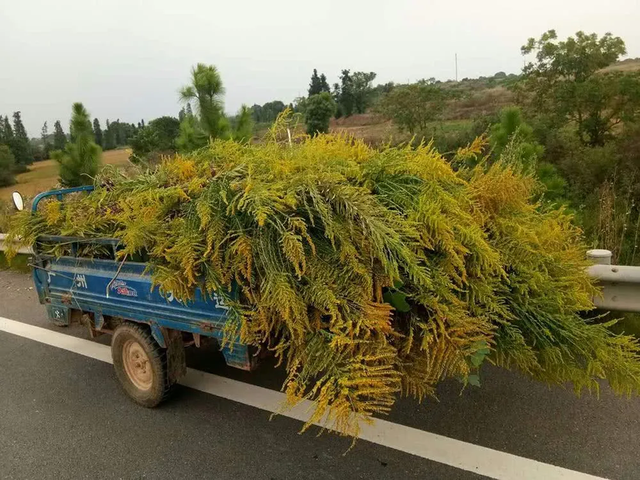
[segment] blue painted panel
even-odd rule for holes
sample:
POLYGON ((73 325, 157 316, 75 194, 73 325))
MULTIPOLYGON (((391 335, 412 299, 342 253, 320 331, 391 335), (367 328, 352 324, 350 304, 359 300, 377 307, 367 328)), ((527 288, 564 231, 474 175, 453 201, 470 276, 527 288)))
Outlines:
MULTIPOLYGON (((177 300, 169 293, 164 297, 157 288, 152 288, 152 279, 145 263, 125 262, 119 272, 120 261, 68 257, 55 258, 50 256, 36 255, 36 264, 39 268, 34 268, 34 280, 41 302, 56 307, 71 308, 95 313, 96 324, 105 315, 123 318, 148 324, 211 337, 221 340, 225 337, 224 328, 228 321, 228 309, 219 295, 205 296, 200 290, 196 291, 194 300, 184 303, 177 300)), ((250 369, 249 350, 236 336, 228 339, 230 345, 222 349, 227 363, 238 368, 250 369)))

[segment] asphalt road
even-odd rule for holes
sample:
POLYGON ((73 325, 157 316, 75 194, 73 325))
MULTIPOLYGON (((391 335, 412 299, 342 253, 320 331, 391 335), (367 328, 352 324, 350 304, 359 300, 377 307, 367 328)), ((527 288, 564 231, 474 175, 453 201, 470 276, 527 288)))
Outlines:
MULTIPOLYGON (((252 407, 182 387, 171 401, 154 410, 141 409, 126 399, 117 386, 111 365, 0 331, 0 479, 89 478, 202 478, 225 479, 472 479, 485 477, 361 440, 345 455, 351 441, 331 434, 298 433, 302 423, 285 417, 275 417, 252 407)), ((515 373, 487 367, 482 374, 482 387, 462 391, 458 382, 445 382, 439 390, 439 402, 430 400, 420 405, 411 400, 401 400, 387 420, 508 453, 607 478, 637 480, 640 476, 640 399, 616 398, 604 387, 599 400, 591 396, 575 397, 572 392, 535 383, 515 373)), ((0 271, 0 316, 61 332, 47 323, 44 307, 39 305, 28 275, 0 271)), ((192 351, 188 357, 189 366, 271 389, 279 389, 283 374, 268 364, 250 374, 227 368, 213 351, 192 351)), ((66 334, 88 338, 82 327, 62 330, 66 334)))

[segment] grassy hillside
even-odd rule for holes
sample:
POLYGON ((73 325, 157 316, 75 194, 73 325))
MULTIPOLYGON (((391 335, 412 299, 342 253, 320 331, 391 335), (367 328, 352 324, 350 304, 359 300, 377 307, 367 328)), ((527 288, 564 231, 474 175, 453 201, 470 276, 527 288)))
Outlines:
MULTIPOLYGON (((24 197, 32 197, 41 192, 52 188, 58 183, 58 163, 54 160, 46 160, 32 164, 27 172, 17 175, 17 183, 11 186, 0 188, 0 201, 10 201, 12 192, 18 190, 24 197)), ((111 150, 103 153, 101 161, 105 164, 123 165, 127 163, 130 153, 130 149, 122 149, 118 150, 111 150)))
MULTIPOLYGON (((453 81, 437 82, 441 87, 456 92, 458 98, 448 102, 441 121, 433 123, 429 130, 433 131, 434 137, 451 134, 471 128, 471 124, 478 118, 497 116, 501 109, 515 102, 514 94, 509 88, 519 77, 513 74, 509 75, 499 73, 491 77, 483 77, 471 79, 465 78, 458 82, 453 81)), ((370 144, 378 145, 387 142, 397 143, 410 140, 410 135, 402 132, 390 121, 371 113, 359 115, 354 115, 348 118, 332 119, 329 129, 334 132, 344 132, 363 139, 370 144)), ((640 70, 640 57, 622 61, 608 67, 602 71, 613 71, 630 72, 640 70)))
POLYGON ((634 58, 630 59, 627 59, 616 63, 602 70, 604 71, 614 71, 629 72, 636 71, 640 70, 640 58, 634 58))

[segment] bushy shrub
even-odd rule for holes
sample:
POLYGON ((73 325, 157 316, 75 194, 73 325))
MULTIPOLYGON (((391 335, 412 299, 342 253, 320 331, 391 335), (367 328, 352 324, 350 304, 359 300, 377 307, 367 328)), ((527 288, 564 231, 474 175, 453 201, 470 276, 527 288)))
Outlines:
POLYGON ((334 100, 328 92, 323 92, 319 94, 313 95, 306 100, 305 105, 305 121, 308 135, 316 135, 320 133, 327 133, 329 129, 330 118, 334 115, 336 107, 334 100))
MULTIPOLYGON (((430 146, 373 149, 345 136, 316 135, 292 143, 272 141, 256 145, 217 140, 202 150, 164 162, 154 174, 131 178, 115 175, 89 195, 79 196, 63 204, 53 199, 39 214, 21 213, 10 235, 27 243, 43 233, 109 236, 122 240, 121 258, 147 252, 155 283, 163 293, 188 302, 197 290, 222 295, 230 309, 227 328, 240 334, 243 342, 271 352, 287 366, 285 389, 290 405, 306 398, 317 401, 309 424, 323 421, 344 433, 357 434, 358 420, 389 411, 401 392, 420 399, 433 394, 439 381, 452 376, 476 384, 478 367, 487 359, 505 368, 516 368, 536 379, 561 386, 571 382, 576 390, 597 391, 604 377, 618 394, 640 393, 640 347, 633 338, 611 335, 606 324, 585 322, 580 313, 593 307, 591 299, 596 292, 586 272, 585 248, 579 231, 563 211, 541 208, 533 199, 539 188, 535 179, 502 160, 456 171, 430 146)), ((467 149, 484 156, 481 139, 467 149)))

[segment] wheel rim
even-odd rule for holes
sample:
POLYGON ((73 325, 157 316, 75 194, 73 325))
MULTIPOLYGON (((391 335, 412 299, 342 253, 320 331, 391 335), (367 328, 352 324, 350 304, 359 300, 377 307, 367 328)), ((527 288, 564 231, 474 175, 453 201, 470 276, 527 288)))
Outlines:
POLYGON ((134 340, 127 340, 123 347, 123 362, 125 371, 133 384, 139 389, 143 391, 151 389, 153 381, 153 375, 150 361, 148 355, 140 344, 134 340))

